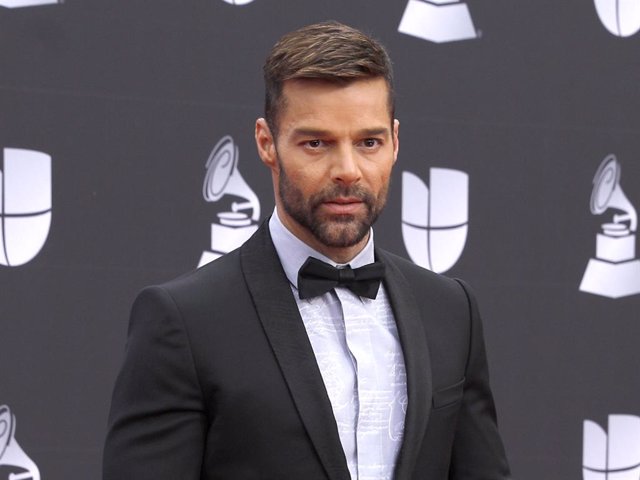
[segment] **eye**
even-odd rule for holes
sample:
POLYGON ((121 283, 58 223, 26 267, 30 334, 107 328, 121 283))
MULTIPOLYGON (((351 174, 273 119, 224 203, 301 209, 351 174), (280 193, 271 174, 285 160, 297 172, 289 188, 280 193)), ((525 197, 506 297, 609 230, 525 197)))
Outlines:
POLYGON ((377 147, 381 145, 381 141, 379 139, 375 138, 367 138, 362 141, 363 146, 367 148, 373 148, 377 147))
POLYGON ((317 150, 323 147, 324 146, 324 142, 322 140, 318 139, 314 139, 310 140, 306 140, 301 143, 302 146, 307 149, 312 150, 317 150))

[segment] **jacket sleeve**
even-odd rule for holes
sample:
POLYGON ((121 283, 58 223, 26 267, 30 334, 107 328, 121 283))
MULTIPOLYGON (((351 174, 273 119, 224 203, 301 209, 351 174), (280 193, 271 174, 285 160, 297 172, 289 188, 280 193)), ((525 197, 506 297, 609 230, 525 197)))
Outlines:
POLYGON ((206 425, 202 397, 188 338, 178 307, 168 293, 160 287, 151 287, 141 291, 132 308, 124 363, 117 379, 113 395, 103 459, 103 480, 148 480, 169 479, 200 480, 206 425))
POLYGON ((470 344, 465 379, 464 392, 456 429, 449 476, 449 480, 507 480, 511 478, 504 448, 498 430, 494 402, 489 383, 489 374, 480 316, 475 299, 468 286, 463 282, 458 280, 466 295, 469 306, 471 326, 470 344))

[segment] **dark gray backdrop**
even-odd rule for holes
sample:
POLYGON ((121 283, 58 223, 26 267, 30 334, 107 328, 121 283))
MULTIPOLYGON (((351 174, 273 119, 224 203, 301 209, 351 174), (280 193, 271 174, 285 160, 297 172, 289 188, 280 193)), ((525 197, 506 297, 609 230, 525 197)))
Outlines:
POLYGON ((595 255, 595 235, 612 214, 595 217, 588 211, 594 173, 605 155, 615 152, 622 165, 622 187, 632 203, 640 207, 640 35, 618 38, 603 27, 592 0, 467 0, 479 39, 437 44, 397 32, 406 0, 257 0, 241 7, 218 0, 66 0, 63 4, 9 9, 0 7, 0 148, 24 148, 48 153, 53 159, 53 218, 48 240, 36 258, 21 267, 0 267, 0 405, 8 405, 18 420, 16 438, 46 480, 98 479, 111 389, 122 357, 130 304, 139 288, 161 282, 195 267, 211 240, 210 226, 221 206, 205 202, 201 192, 207 156, 220 138, 230 133, 239 147, 241 173, 260 198, 263 218, 274 209, 269 175, 256 156, 252 135, 254 119, 262 113, 261 65, 269 48, 282 33, 315 21, 333 18, 367 30, 387 45, 395 62, 402 144, 388 207, 376 226, 377 243, 407 258, 400 227, 401 172, 408 169, 428 181, 428 167, 457 168, 470 174, 469 234, 461 259, 445 274, 464 278, 474 286, 481 303, 500 423, 515 477, 524 480, 582 478, 582 421, 590 418, 605 427, 609 413, 640 414, 639 296, 611 299, 578 291, 587 261, 595 255))

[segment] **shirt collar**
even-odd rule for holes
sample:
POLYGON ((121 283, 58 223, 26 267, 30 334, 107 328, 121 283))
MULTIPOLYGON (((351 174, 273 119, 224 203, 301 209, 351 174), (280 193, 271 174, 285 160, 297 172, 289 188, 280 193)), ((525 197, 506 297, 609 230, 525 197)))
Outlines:
POLYGON ((314 257, 333 266, 340 267, 348 264, 353 268, 357 268, 374 262, 374 253, 373 230, 370 228, 368 242, 360 253, 349 262, 345 264, 339 264, 314 249, 305 243, 288 230, 281 221, 277 213, 277 208, 274 212, 269 221, 269 228, 271 236, 273 242, 286 275, 291 284, 297 288, 297 283, 298 271, 308 257, 314 257))

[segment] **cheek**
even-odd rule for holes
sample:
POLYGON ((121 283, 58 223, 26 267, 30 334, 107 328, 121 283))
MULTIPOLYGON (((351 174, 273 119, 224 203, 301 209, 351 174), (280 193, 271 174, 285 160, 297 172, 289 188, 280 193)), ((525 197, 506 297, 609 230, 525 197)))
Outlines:
POLYGON ((370 173, 369 177, 371 180, 371 187, 379 191, 385 189, 388 185, 390 181, 392 171, 391 168, 385 168, 378 168, 374 171, 370 173))
POLYGON ((285 178, 281 176, 280 181, 292 195, 294 193, 298 196, 307 197, 315 192, 320 186, 320 182, 309 176, 307 172, 296 170, 290 171, 292 170, 287 169, 285 178))
POLYGON ((306 192, 311 192, 321 190, 326 184, 328 177, 325 173, 317 170, 309 166, 306 168, 297 170, 291 174, 291 179, 293 183, 295 183, 298 188, 306 192))

